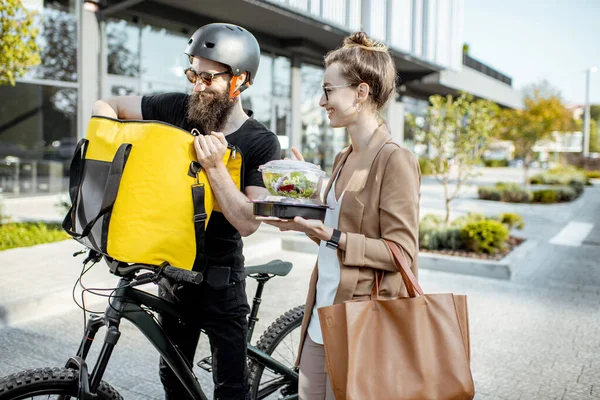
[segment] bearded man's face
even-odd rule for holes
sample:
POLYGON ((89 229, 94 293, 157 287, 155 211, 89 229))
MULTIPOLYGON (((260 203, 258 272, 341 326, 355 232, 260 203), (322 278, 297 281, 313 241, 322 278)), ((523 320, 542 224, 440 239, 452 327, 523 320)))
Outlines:
MULTIPOLYGON (((214 77, 209 85, 198 77, 192 93, 189 99, 186 114, 188 121, 198 125, 201 130, 204 134, 209 134, 213 131, 218 131, 222 126, 229 115, 235 103, 229 100, 229 92, 232 74, 225 74, 214 77)), ((193 70, 199 73, 202 72, 217 73, 226 71, 227 67, 219 63, 202 58, 194 57, 192 65, 193 70)))

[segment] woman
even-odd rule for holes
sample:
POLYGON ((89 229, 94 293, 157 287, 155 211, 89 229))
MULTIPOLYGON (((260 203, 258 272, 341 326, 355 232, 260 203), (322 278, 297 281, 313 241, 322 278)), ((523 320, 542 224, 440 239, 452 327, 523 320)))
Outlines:
POLYGON ((299 396, 301 400, 335 399, 325 369, 325 355, 317 308, 370 296, 377 271, 384 275, 379 297, 407 296, 406 291, 384 239, 391 240, 400 246, 404 260, 417 276, 419 198, 421 175, 417 159, 411 152, 394 143, 378 113, 395 92, 396 70, 392 59, 385 46, 368 38, 365 33, 358 32, 345 39, 343 46, 325 56, 324 91, 319 104, 326 109, 332 128, 346 127, 352 143, 335 157, 332 175, 324 195, 329 207, 324 222, 299 218, 286 222, 266 222, 283 230, 294 230, 304 232, 320 246, 317 263, 312 274, 303 322, 299 352, 300 379, 299 396))

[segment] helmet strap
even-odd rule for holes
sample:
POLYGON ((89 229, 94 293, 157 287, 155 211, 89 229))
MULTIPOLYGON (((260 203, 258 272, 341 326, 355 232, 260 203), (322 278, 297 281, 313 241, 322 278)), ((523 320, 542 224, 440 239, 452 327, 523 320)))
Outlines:
POLYGON ((232 100, 239 95, 250 86, 250 82, 248 80, 240 86, 240 88, 236 90, 237 83, 239 79, 239 76, 233 76, 233 77, 230 83, 230 91, 229 96, 230 100, 232 100))

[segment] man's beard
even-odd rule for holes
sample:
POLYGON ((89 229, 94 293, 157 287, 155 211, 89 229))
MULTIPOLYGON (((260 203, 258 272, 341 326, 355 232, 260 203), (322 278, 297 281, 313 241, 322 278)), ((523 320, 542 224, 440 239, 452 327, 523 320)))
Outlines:
POLYGON ((189 98, 186 113, 186 117, 190 122, 198 125, 203 134, 209 134, 213 131, 217 131, 222 127, 234 106, 235 102, 231 102, 229 98, 229 88, 224 93, 210 92, 192 93, 189 98))

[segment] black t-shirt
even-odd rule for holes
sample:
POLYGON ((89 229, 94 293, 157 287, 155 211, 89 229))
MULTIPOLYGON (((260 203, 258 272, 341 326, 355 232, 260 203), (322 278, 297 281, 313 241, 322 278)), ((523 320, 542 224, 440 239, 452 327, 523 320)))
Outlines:
MULTIPOLYGON (((258 170, 259 166, 273 160, 282 158, 279 142, 276 135, 259 122, 252 118, 252 111, 247 111, 250 118, 236 131, 226 136, 227 141, 238 148, 242 155, 244 166, 242 192, 246 186, 257 186, 264 187, 261 174, 258 170)), ((205 237, 205 265, 228 266, 238 271, 242 270, 244 263, 241 235, 225 217, 222 213, 213 211, 207 229, 205 237)), ((194 127, 200 131, 200 127, 196 126, 186 118, 186 112, 189 96, 182 93, 167 93, 142 97, 142 114, 144 120, 156 120, 168 123, 190 132, 194 127)))

